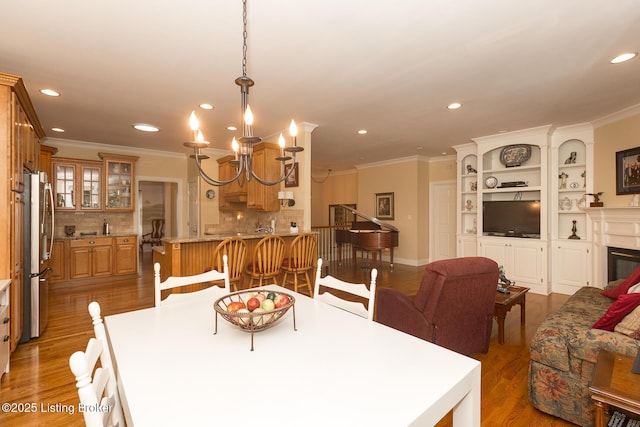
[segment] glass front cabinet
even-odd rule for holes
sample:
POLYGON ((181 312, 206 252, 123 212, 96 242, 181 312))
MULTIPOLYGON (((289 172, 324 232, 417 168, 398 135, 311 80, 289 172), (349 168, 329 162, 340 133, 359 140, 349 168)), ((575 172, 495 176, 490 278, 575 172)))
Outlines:
POLYGON ((55 209, 61 211, 65 210, 69 211, 86 210, 102 210, 101 199, 102 163, 95 161, 80 161, 73 159, 56 159, 53 163, 53 177, 54 199, 55 209))
POLYGON ((135 181, 135 173, 134 175, 135 162, 139 157, 105 153, 98 153, 102 160, 105 173, 104 187, 105 199, 105 210, 124 211, 133 211, 134 207, 135 181))

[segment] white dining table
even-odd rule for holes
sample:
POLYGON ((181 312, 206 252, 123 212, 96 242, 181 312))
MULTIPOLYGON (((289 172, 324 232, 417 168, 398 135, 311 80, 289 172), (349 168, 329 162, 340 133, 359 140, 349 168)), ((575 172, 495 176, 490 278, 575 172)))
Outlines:
POLYGON ((254 334, 255 351, 250 351, 250 334, 218 316, 218 333, 214 335, 215 312, 213 308, 216 293, 191 297, 185 295, 169 304, 105 317, 105 322, 118 377, 118 386, 128 427, 169 425, 192 426, 432 426, 453 409, 454 426, 480 426, 481 368, 478 361, 275 285, 263 287, 295 296, 295 331, 293 324, 294 311, 290 309, 273 327, 254 334))

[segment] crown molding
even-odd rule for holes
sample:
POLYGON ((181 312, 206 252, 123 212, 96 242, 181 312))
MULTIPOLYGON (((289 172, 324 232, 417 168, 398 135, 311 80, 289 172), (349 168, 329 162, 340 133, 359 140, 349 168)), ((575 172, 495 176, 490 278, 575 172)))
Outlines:
POLYGON ((640 104, 637 104, 624 109, 603 117, 592 121, 594 128, 598 128, 609 124, 615 122, 637 115, 640 115, 640 104))

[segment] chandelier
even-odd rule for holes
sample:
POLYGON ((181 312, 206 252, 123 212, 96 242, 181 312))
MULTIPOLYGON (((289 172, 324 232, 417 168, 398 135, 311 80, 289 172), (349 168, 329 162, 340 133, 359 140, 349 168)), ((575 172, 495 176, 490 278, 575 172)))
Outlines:
POLYGON ((207 184, 215 186, 224 186, 237 181, 240 186, 253 179, 266 186, 273 186, 282 182, 294 172, 294 166, 296 162, 296 154, 305 150, 297 145, 297 126, 292 119, 290 126, 290 133, 292 140, 292 145, 285 148, 285 141, 282 132, 279 137, 280 155, 274 159, 281 162, 280 177, 274 181, 267 181, 256 175, 253 169, 253 147, 263 139, 252 134, 253 114, 249 105, 249 88, 253 86, 254 82, 247 74, 247 1, 243 0, 243 40, 242 75, 234 81, 241 88, 241 110, 243 119, 242 136, 237 139, 234 137, 231 145, 236 157, 229 162, 235 166, 236 174, 229 180, 216 180, 207 175, 202 166, 201 161, 208 158, 201 150, 209 146, 209 142, 204 140, 195 111, 191 113, 189 121, 193 137, 193 141, 183 143, 187 148, 192 148, 194 152, 192 156, 195 160, 200 175, 207 184))

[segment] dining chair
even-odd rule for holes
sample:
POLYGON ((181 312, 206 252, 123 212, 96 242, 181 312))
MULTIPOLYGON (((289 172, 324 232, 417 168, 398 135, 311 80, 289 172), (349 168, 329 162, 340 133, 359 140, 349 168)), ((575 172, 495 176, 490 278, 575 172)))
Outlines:
POLYGON ((234 291, 238 291, 243 281, 243 273, 246 265, 247 245, 243 239, 235 237, 233 238, 227 238, 218 244, 214 251, 213 260, 213 268, 218 271, 223 271, 223 255, 228 256, 229 280, 234 291))
POLYGON ((365 284, 359 284, 346 282, 329 275, 321 277, 322 260, 320 257, 317 262, 317 267, 314 291, 314 298, 325 303, 350 312, 365 318, 371 321, 374 315, 377 276, 378 272, 376 268, 371 269, 371 281, 368 289, 365 284), (320 294, 320 287, 323 287, 339 291, 349 294, 344 296, 350 299, 345 299, 335 295, 328 290, 320 294), (368 301, 367 307, 361 301, 352 301, 353 297, 358 297, 368 301))
POLYGON ((86 427, 124 426, 122 411, 118 403, 117 390, 117 384, 103 366, 95 367, 98 361, 106 351, 103 342, 96 338, 90 338, 85 351, 76 351, 69 357, 69 365, 72 372, 75 376, 80 403, 87 407, 100 407, 100 410, 88 410, 82 411, 86 427))
POLYGON ((152 246, 162 245, 162 238, 164 237, 164 233, 165 219, 153 219, 151 222, 152 227, 152 231, 148 233, 142 235, 140 241, 140 251, 143 251, 144 244, 149 244, 152 246))
MULTIPOLYGON (((284 239, 276 235, 269 235, 260 240, 254 248, 252 258, 246 269, 246 273, 251 279, 249 287, 253 287, 256 281, 262 286, 265 279, 273 279, 274 284, 278 284, 278 278, 280 275, 286 247, 284 239)), ((271 282, 265 284, 272 284, 271 282)))
POLYGON ((160 274, 160 263, 154 263, 155 306, 158 307, 167 302, 170 297, 182 294, 200 292, 204 294, 212 293, 218 293, 223 289, 226 293, 230 293, 230 287, 228 267, 228 260, 227 255, 223 255, 223 273, 213 269, 196 275, 184 276, 171 276, 161 283, 160 274), (199 284, 213 282, 208 288, 195 290, 187 289, 182 289, 183 292, 172 293, 162 301, 161 295, 163 290, 172 290, 182 288, 186 286, 199 284), (224 287, 221 289, 215 282, 224 283, 224 287))
POLYGON ((103 370, 107 372, 109 376, 109 380, 106 386, 107 394, 114 396, 115 408, 116 408, 112 414, 113 424, 120 425, 124 425, 124 421, 122 415, 122 409, 118 391, 116 386, 117 382, 117 378, 106 332, 101 313, 101 308, 99 302, 93 301, 88 306, 88 310, 92 320, 94 330, 95 338, 101 342, 103 346, 103 350, 100 355, 100 364, 103 370))
POLYGON ((309 296, 313 296, 313 284, 309 272, 315 269, 315 262, 317 258, 317 234, 313 233, 303 233, 298 236, 292 241, 288 251, 288 255, 284 260, 282 266, 283 275, 282 286, 286 288, 286 284, 293 284, 295 292, 298 292, 299 282, 299 277, 304 280, 301 287, 308 287, 309 296), (288 279, 289 275, 293 276, 288 279))

